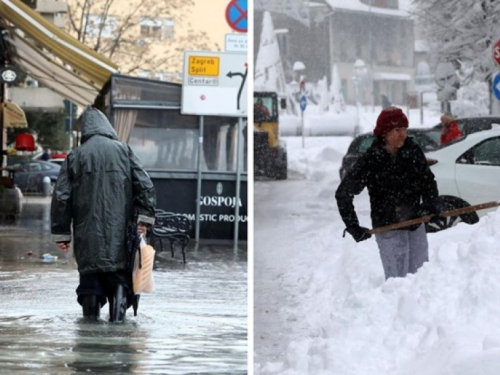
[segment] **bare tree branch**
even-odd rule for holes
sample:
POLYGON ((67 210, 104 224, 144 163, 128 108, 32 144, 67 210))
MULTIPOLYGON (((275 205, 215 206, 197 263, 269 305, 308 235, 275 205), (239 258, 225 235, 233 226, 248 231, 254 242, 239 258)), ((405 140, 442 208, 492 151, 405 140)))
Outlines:
POLYGON ((167 71, 172 71, 172 67, 179 66, 183 51, 187 49, 210 50, 221 50, 220 46, 209 42, 206 33, 193 30, 186 20, 186 15, 194 4, 194 0, 170 0, 166 1, 148 0, 130 0, 126 6, 113 0, 78 0, 74 2, 70 1, 68 27, 71 34, 94 50, 122 65, 124 72, 132 73, 140 69, 160 72, 167 71), (151 19, 161 25, 163 20, 171 19, 175 20, 176 35, 174 40, 164 39, 164 30, 153 36, 141 37, 141 23, 142 19, 151 19), (186 35, 177 34, 177 29, 188 29, 186 35), (108 35, 111 30, 112 36, 108 35))

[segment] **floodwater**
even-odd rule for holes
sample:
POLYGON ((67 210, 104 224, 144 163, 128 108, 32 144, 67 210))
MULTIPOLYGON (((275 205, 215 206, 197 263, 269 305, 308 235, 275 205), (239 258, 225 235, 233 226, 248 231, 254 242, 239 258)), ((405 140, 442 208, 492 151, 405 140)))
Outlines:
POLYGON ((134 317, 130 307, 125 324, 108 324, 108 304, 102 308, 100 320, 96 323, 85 322, 81 317, 81 306, 75 301, 78 276, 74 259, 71 255, 64 256, 50 240, 49 210, 50 206, 48 198, 25 197, 21 219, 16 226, 0 226, 0 374, 66 374, 87 373, 128 374, 247 374, 247 273, 246 248, 235 255, 231 246, 201 246, 197 249, 187 248, 187 265, 180 264, 181 251, 172 259, 170 253, 157 253, 154 275, 156 287, 154 293, 141 295, 138 316, 134 317), (40 258, 45 252, 59 257, 56 261, 45 262, 40 258))

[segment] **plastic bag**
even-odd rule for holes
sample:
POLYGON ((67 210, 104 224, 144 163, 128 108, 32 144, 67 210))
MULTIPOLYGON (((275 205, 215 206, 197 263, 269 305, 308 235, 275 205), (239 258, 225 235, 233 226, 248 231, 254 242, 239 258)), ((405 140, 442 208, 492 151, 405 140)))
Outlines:
POLYGON ((134 264, 133 275, 133 288, 135 294, 150 293, 154 292, 155 284, 153 274, 153 267, 155 255, 155 251, 153 247, 146 244, 144 237, 141 237, 140 247, 140 251, 137 252, 134 264))

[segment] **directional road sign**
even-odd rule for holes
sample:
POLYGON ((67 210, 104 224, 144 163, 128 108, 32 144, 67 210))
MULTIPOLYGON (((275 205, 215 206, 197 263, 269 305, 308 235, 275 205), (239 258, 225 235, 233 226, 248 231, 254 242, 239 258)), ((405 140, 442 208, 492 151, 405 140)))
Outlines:
POLYGON ((495 76, 493 80, 492 86, 492 90, 497 100, 500 100, 500 72, 498 72, 495 76))
POLYGON ((246 33, 247 31, 247 23, 248 25, 247 16, 247 0, 231 0, 226 9, 226 19, 229 25, 233 30, 246 33))
POLYGON ((300 98, 300 107, 302 112, 304 112, 306 108, 307 104, 307 100, 305 95, 302 95, 300 98))
POLYGON ((181 113, 185 114, 242 117, 247 117, 247 54, 237 53, 226 53, 202 51, 186 51, 184 55, 184 70, 182 90, 181 113))

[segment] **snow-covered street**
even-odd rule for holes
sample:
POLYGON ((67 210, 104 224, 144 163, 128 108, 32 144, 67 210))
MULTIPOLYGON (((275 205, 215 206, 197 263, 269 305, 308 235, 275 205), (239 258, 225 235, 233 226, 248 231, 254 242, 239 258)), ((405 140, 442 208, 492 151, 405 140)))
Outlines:
MULTIPOLYGON (((343 224, 338 213, 334 195, 339 182, 338 168, 352 137, 306 137, 303 149, 301 137, 285 137, 289 155, 289 179, 285 181, 255 181, 254 312, 254 373, 262 375, 370 375, 374 374, 395 375, 500 374, 500 265, 499 236, 496 231, 500 223, 500 211, 490 214, 473 226, 462 224, 445 231, 429 235, 430 261, 415 274, 405 278, 385 280, 374 238, 357 244, 349 235, 342 239, 343 224)), ((368 195, 364 192, 354 200, 361 224, 370 227, 368 195)), ((430 116, 425 125, 431 126, 435 120, 430 116)), ((417 122, 411 113, 410 126, 417 122)))

